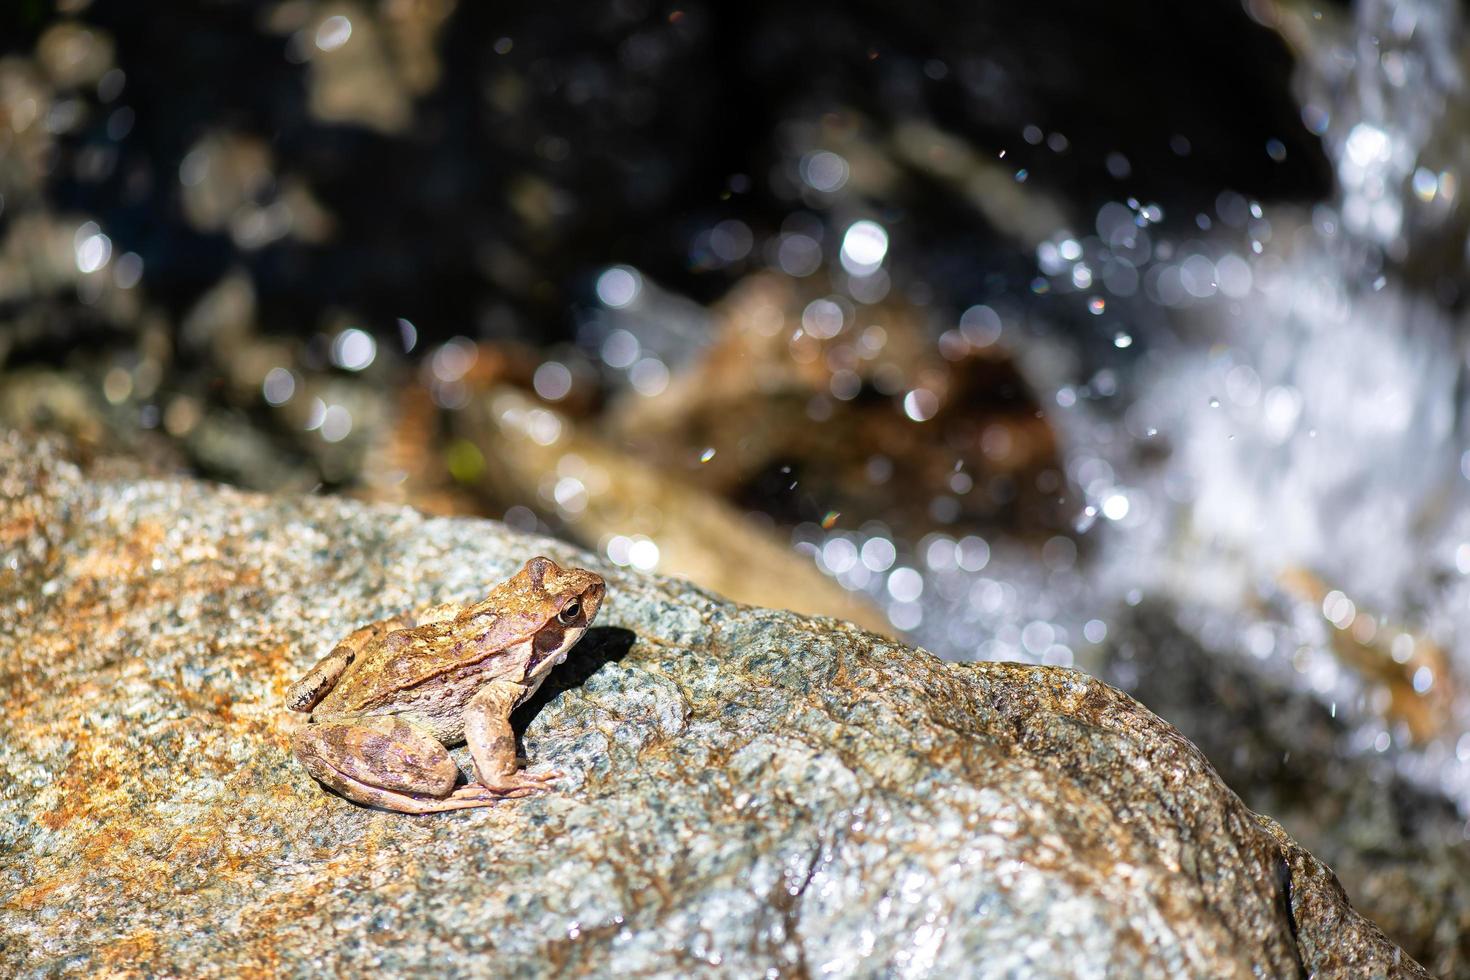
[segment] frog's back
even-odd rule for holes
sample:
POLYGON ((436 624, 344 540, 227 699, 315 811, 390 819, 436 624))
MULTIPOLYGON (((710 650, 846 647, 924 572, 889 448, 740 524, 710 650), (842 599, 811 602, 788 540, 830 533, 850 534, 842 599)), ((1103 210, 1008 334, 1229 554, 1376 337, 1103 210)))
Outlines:
POLYGON ((468 688, 469 694, 488 681, 515 675, 523 658, 513 651, 519 641, 533 637, 534 626, 519 620, 530 617, 482 614, 471 618, 445 621, 391 632, 367 646, 346 669, 336 685, 315 708, 313 720, 365 715, 409 714, 426 696, 434 700, 442 688, 468 688))

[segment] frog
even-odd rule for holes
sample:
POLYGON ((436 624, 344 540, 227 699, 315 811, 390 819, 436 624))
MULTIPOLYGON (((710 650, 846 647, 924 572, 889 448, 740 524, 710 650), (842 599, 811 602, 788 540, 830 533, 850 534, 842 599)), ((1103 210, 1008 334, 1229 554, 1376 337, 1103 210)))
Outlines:
POLYGON ((350 633, 286 692, 286 707, 309 715, 307 723, 292 737, 293 754, 319 783, 356 803, 402 813, 423 814, 486 806, 547 791, 562 772, 529 773, 520 769, 509 715, 535 693, 555 666, 563 662, 598 614, 607 586, 599 574, 536 556, 479 601, 433 605, 373 622, 350 633), (447 748, 467 743, 475 778, 458 787, 459 770, 447 748))

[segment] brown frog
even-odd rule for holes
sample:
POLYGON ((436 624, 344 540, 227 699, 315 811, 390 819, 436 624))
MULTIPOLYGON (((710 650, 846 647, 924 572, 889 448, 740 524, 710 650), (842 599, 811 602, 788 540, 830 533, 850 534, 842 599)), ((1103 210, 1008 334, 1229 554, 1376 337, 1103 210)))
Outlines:
POLYGON ((542 790, 561 773, 530 774, 519 771, 509 714, 535 692, 555 665, 561 663, 595 618, 605 594, 605 580, 587 569, 562 568, 546 557, 536 557, 480 601, 466 605, 446 604, 376 622, 351 633, 287 692, 287 706, 311 714, 310 723, 296 734, 292 749, 314 778, 353 801, 412 814, 483 806, 542 790), (456 789, 458 769, 445 747, 467 741, 477 779, 456 789))

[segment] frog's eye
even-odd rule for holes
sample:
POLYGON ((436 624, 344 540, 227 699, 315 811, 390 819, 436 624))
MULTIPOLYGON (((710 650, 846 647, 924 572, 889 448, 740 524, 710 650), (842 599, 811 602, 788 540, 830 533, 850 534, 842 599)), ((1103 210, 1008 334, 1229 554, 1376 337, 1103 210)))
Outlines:
POLYGON ((572 625, 577 619, 581 611, 581 602, 577 599, 572 599, 562 608, 557 617, 558 621, 564 625, 572 625))

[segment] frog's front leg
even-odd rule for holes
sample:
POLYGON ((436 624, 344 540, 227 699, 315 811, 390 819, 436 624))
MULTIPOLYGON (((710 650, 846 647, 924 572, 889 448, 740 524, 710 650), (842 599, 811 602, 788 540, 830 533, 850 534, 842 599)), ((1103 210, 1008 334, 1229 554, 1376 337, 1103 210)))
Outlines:
POLYGON ((454 790, 459 770, 443 745, 424 730, 405 720, 391 716, 315 723, 302 728, 295 737, 292 749, 314 778, 354 802, 407 813, 427 813, 489 805, 495 799, 478 792, 468 794, 454 790))
POLYGON ((515 737, 509 720, 511 713, 527 690, 520 685, 505 681, 498 681, 487 685, 470 700, 465 710, 465 737, 473 759, 479 786, 466 787, 464 792, 479 789, 489 794, 503 796, 509 794, 521 795, 546 788, 546 784, 561 776, 559 772, 532 774, 519 771, 515 737))

